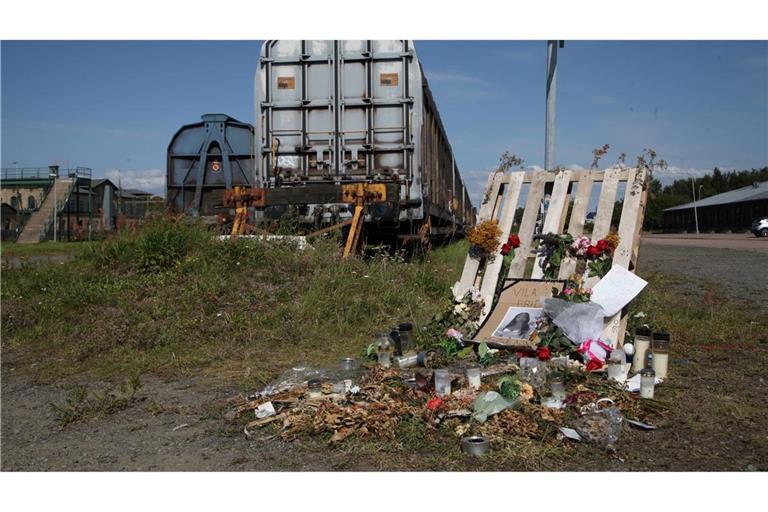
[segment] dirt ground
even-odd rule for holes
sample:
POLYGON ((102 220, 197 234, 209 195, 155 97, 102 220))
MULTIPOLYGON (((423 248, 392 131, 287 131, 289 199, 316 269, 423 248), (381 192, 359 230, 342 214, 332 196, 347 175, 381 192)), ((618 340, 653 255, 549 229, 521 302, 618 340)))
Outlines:
MULTIPOLYGON (((74 381, 54 386, 35 386, 23 369, 5 356, 2 361, 2 430, 0 463, 5 471, 152 470, 244 470, 267 471, 290 470, 520 470, 531 469, 568 470, 668 470, 741 471, 768 470, 768 413, 764 407, 768 388, 768 341, 764 336, 755 350, 742 350, 729 345, 701 345, 699 349, 674 354, 669 370, 675 378, 657 390, 657 397, 670 405, 670 412, 652 433, 626 428, 614 457, 589 446, 569 444, 558 460, 541 460, 524 467, 505 461, 462 458, 457 447, 448 447, 448 459, 432 453, 392 453, 358 452, 348 447, 329 448, 320 442, 296 440, 290 444, 270 437, 248 441, 238 429, 223 419, 227 399, 236 393, 235 389, 211 383, 201 378, 187 378, 168 382, 152 376, 142 376, 142 386, 133 405, 112 415, 59 427, 50 403, 62 403, 74 381)), ((768 302, 765 255, 759 252, 660 245, 644 242, 641 248, 641 272, 686 272, 693 288, 699 275, 718 280, 734 298, 764 304, 768 302)))

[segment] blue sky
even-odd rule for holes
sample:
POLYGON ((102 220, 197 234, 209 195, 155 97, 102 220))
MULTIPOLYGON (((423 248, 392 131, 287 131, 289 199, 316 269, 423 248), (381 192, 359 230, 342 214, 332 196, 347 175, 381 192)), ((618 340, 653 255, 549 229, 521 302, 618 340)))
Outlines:
MULTIPOLYGON (((2 166, 81 165, 91 167, 97 176, 113 176, 119 168, 126 185, 162 191, 167 142, 180 125, 197 121, 202 113, 222 112, 247 122, 253 122, 253 79, 261 41, 220 41, 2 42, 2 166)), ((608 142, 612 149, 604 163, 611 163, 620 152, 636 156, 644 147, 653 147, 674 171, 708 172, 714 167, 743 169, 768 165, 768 42, 567 41, 559 56, 556 163, 565 166, 590 166, 592 149, 608 142)), ((504 150, 514 151, 534 167, 543 165, 545 42, 541 41, 416 41, 416 46, 461 170, 476 200, 488 173, 504 150)), ((665 181, 685 174, 668 174, 665 181)))

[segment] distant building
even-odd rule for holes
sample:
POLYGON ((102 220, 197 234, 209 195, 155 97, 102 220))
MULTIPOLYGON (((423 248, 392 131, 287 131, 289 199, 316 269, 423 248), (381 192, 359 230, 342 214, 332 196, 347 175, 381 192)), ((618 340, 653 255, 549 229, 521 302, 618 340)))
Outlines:
POLYGON ((698 218, 699 231, 703 232, 712 231, 748 231, 753 220, 760 217, 768 216, 768 181, 756 183, 752 185, 670 208, 664 210, 664 230, 669 231, 680 231, 695 232, 696 226, 696 218, 698 218))
POLYGON ((100 231, 109 231, 118 228, 118 219, 123 219, 122 225, 135 225, 149 213, 163 211, 164 199, 147 192, 135 189, 120 190, 110 179, 92 179, 90 168, 60 169, 56 166, 41 168, 3 168, 0 177, 0 190, 3 208, 3 240, 17 240, 21 243, 31 243, 49 239, 56 233, 59 240, 76 240, 88 238, 89 234, 100 231), (6 217, 13 224, 13 228, 6 227, 6 217))
POLYGON ((19 230, 19 211, 8 203, 3 202, 1 207, 2 209, 0 216, 2 224, 2 231, 0 239, 4 241, 9 240, 16 240, 19 230))

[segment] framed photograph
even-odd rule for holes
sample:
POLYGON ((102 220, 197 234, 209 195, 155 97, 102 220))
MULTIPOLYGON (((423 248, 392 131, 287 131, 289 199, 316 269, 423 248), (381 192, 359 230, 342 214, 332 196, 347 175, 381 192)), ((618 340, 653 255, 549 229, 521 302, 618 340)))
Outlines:
POLYGON ((537 341, 536 323, 544 315, 542 304, 543 299, 551 297, 553 287, 560 293, 565 285, 565 281, 538 280, 528 279, 507 279, 504 284, 498 300, 475 337, 475 342, 484 342, 491 346, 515 349, 528 349, 535 348, 537 341))
POLYGON ((543 308, 508 307, 501 321, 496 327, 492 334, 492 338, 528 339, 536 327, 536 323, 543 314, 543 308))

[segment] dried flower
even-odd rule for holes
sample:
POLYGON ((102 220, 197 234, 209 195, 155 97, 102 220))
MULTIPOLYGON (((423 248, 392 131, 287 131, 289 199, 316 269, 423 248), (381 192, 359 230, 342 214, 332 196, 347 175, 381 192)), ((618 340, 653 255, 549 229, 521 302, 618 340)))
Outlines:
POLYGON ((467 237, 471 245, 479 249, 489 255, 495 253, 499 245, 499 238, 501 235, 501 231, 496 220, 488 220, 480 223, 468 232, 467 237))

